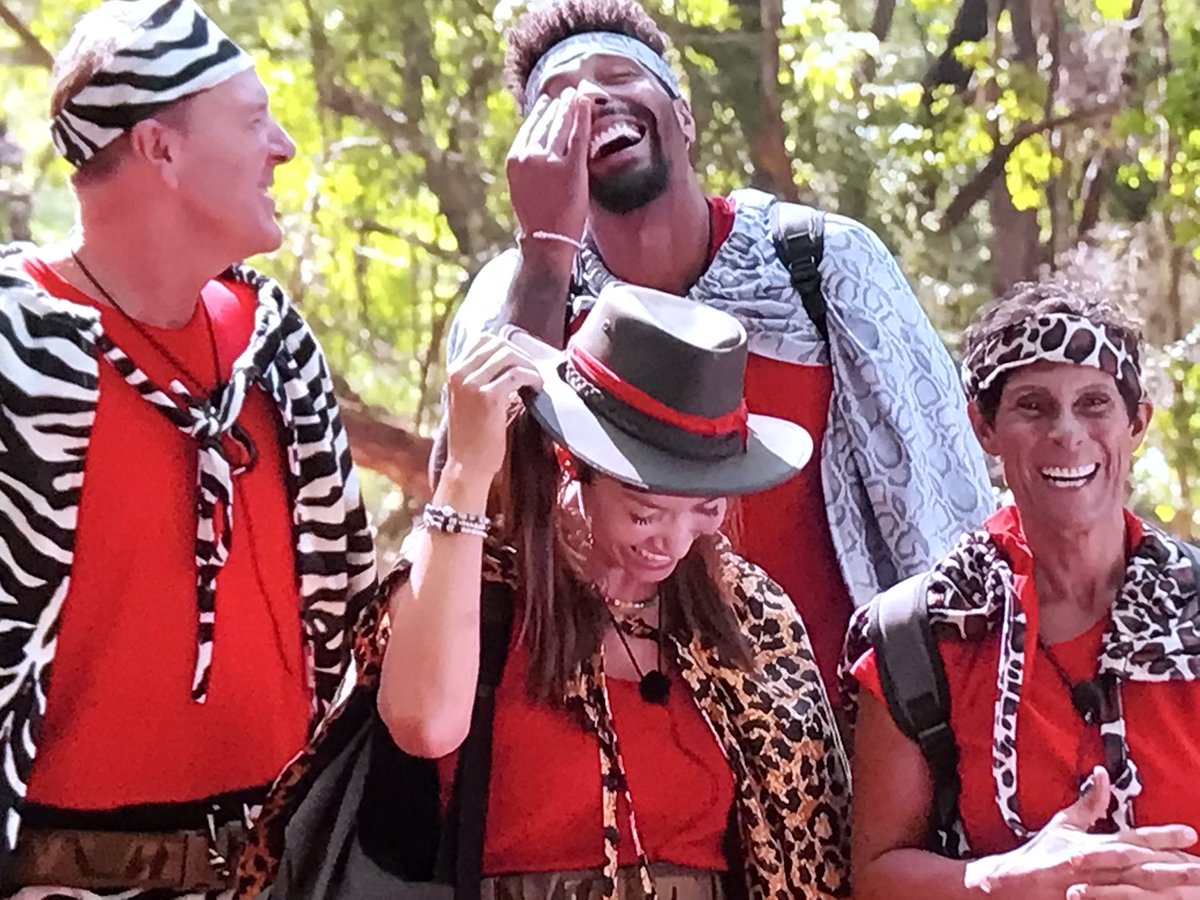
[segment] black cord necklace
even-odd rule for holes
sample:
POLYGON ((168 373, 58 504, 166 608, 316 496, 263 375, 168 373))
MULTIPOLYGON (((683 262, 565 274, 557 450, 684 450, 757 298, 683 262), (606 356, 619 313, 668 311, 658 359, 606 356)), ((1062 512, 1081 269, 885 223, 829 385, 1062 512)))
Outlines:
POLYGON ((1104 689, 1096 678, 1074 682, 1039 633, 1037 637, 1037 644, 1070 694, 1072 705, 1083 720, 1086 725, 1093 725, 1100 721, 1105 704, 1106 697, 1104 689))
MULTIPOLYGON (((189 386, 193 392, 202 395, 209 393, 202 380, 167 348, 140 322, 125 310, 91 272, 73 249, 70 255, 80 270, 103 297, 139 335, 178 371, 187 381, 192 382, 189 386)), ((219 393, 221 386, 221 373, 214 328, 211 319, 201 300, 197 300, 201 306, 208 332, 214 371, 214 376, 217 380, 214 392, 219 393)))
POLYGON ((644 672, 639 665, 630 645, 611 607, 605 602, 605 608, 617 634, 639 678, 639 693, 644 701, 665 706, 669 698, 671 683, 663 671, 662 658, 663 632, 660 608, 660 620, 657 632, 657 663, 655 668, 644 672))

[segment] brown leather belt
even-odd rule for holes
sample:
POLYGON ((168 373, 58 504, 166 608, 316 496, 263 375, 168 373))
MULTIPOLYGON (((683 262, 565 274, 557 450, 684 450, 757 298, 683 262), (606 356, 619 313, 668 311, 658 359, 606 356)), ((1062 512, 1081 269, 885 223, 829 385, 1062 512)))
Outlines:
MULTIPOLYGON (((592 900, 603 896, 607 882, 601 871, 593 870, 502 875, 483 879, 481 885, 481 900, 544 900, 548 898, 571 898, 575 900, 592 900)), ((723 873, 652 862, 649 868, 659 897, 677 900, 726 900, 723 873)), ((616 889, 618 900, 641 900, 645 897, 636 867, 624 867, 618 870, 616 889)))
POLYGON ((147 832, 143 833, 82 830, 23 828, 4 878, 6 887, 46 886, 66 886, 92 890, 112 888, 165 889, 185 891, 225 890, 233 887, 234 879, 232 872, 245 841, 246 831, 242 824, 235 822, 218 827, 212 837, 203 831, 147 832))

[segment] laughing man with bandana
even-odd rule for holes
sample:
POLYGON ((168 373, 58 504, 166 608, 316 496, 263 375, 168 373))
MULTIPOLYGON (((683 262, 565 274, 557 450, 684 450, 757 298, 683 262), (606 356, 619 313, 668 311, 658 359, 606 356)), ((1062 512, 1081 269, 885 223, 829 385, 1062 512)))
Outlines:
POLYGON ((81 19, 53 72, 52 130, 56 148, 73 167, 80 225, 61 246, 1 248, 0 277, 0 651, 0 893, 22 900, 46 898, 213 896, 228 889, 246 820, 331 700, 349 658, 344 622, 374 589, 372 544, 325 360, 312 334, 277 284, 237 262, 278 247, 282 237, 269 191, 275 171, 296 149, 269 111, 267 94, 248 57, 190 0, 111 0, 81 19))
POLYGON ((752 354, 746 378, 749 409, 794 420, 815 436, 818 460, 794 480, 742 503, 743 550, 783 586, 804 615, 826 683, 836 694, 834 671, 850 613, 884 587, 926 568, 990 511, 993 503, 981 452, 971 435, 956 369, 887 249, 867 227, 841 216, 826 214, 822 275, 829 330, 827 342, 809 318, 774 247, 768 221, 774 198, 755 190, 739 190, 727 197, 706 197, 689 155, 697 134, 692 112, 664 55, 665 37, 635 0, 566 0, 532 10, 508 33, 507 75, 526 117, 507 159, 507 173, 519 234, 516 247, 489 263, 476 279, 451 329, 448 354, 452 360, 470 346, 475 333, 512 323, 560 346, 603 286, 616 279, 683 295, 737 315, 747 330, 752 354))

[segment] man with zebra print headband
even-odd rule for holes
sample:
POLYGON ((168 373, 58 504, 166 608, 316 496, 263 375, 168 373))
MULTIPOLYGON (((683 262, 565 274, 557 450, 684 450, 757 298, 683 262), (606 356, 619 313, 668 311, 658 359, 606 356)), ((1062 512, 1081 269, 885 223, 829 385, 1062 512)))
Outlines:
POLYGON ((270 780, 302 743, 331 698, 349 659, 344 623, 374 588, 373 546, 325 360, 312 334, 279 285, 239 261, 278 248, 282 237, 269 191, 275 168, 291 159, 296 147, 272 116, 251 59, 190 0, 109 0, 80 20, 53 73, 52 130, 56 147, 73 166, 80 225, 62 245, 0 249, 0 503, 0 751, 6 760, 0 785, 0 881, 19 900, 58 896, 170 896, 223 891, 246 824, 270 780))

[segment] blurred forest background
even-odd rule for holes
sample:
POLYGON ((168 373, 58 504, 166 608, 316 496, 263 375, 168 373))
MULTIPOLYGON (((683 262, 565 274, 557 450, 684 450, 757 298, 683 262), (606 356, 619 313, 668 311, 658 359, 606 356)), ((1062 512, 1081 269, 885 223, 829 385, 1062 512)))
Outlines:
MULTIPOLYGON (((1183 536, 1200 535, 1200 329, 1194 326, 1200 303, 1200 4, 1195 0, 649 0, 648 7, 674 41, 673 60, 685 75, 700 130, 696 162, 712 192, 750 185, 857 217, 871 225, 897 254, 920 299, 952 350, 974 308, 1014 281, 1051 269, 1073 270, 1101 280, 1138 312, 1151 346, 1156 420, 1135 472, 1135 505, 1183 536)), ((287 235, 281 252, 254 262, 282 280, 318 331, 338 377, 353 446, 386 547, 407 528, 412 505, 424 498, 429 434, 437 422, 445 331, 468 282, 489 257, 512 242, 503 158, 519 123, 513 100, 501 87, 502 29, 525 7, 507 0, 206 0, 206 8, 234 38, 256 54, 277 115, 299 145, 297 160, 277 171, 276 192, 287 235)), ((66 165, 53 154, 46 123, 48 67, 75 19, 96 0, 0 0, 0 240, 57 240, 75 219, 66 165)))

